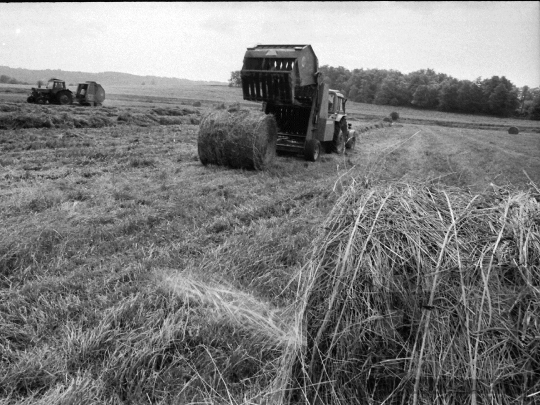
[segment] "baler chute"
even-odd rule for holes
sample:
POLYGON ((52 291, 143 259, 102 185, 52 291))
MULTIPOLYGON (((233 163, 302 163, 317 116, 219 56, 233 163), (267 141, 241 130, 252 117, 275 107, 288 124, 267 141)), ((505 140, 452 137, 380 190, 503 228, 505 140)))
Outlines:
POLYGON ((253 48, 248 48, 244 58, 244 62, 241 74, 243 94, 245 100, 281 103, 291 105, 302 100, 310 103, 317 83, 318 61, 310 45, 259 45, 253 48))

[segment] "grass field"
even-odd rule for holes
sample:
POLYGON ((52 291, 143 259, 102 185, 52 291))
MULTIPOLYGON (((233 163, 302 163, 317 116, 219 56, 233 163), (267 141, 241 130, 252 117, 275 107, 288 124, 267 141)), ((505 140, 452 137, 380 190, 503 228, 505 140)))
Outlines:
POLYGON ((294 304, 299 290, 298 276, 310 252, 310 245, 332 207, 352 178, 367 188, 382 182, 419 182, 460 187, 474 193, 498 193, 498 187, 524 189, 540 184, 540 122, 450 114, 349 103, 352 124, 359 129, 398 110, 401 118, 395 125, 361 133, 353 153, 323 155, 319 162, 309 163, 297 156, 279 156, 265 173, 201 165, 197 153, 197 134, 201 115, 221 104, 241 103, 248 108, 260 109, 256 103, 243 102, 240 90, 221 86, 196 86, 166 90, 144 85, 136 88, 105 88, 108 96, 102 108, 25 104, 27 86, 0 86, 0 372, 0 404, 202 403, 256 403, 276 374, 282 352, 293 335, 294 304), (506 130, 511 124, 520 127, 520 135, 509 135, 506 130))

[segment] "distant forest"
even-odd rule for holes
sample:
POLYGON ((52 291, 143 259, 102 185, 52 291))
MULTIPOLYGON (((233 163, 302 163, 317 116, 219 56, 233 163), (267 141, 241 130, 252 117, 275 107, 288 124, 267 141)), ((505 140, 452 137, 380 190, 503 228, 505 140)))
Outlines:
MULTIPOLYGON (((351 71, 342 67, 334 67, 325 64, 319 68, 330 88, 341 91, 348 99, 357 102, 373 104, 410 107, 422 109, 473 114, 484 114, 502 117, 519 117, 540 120, 540 88, 517 87, 505 77, 494 76, 488 79, 479 78, 474 81, 456 79, 443 73, 437 73, 431 69, 423 69, 407 74, 393 70, 371 69, 355 69, 351 71)), ((230 86, 241 86, 240 71, 231 72, 230 86)))
POLYGON ((0 83, 11 84, 21 84, 28 85, 29 83, 21 81, 6 75, 0 75, 0 83))
POLYGON ((451 112, 459 112, 473 114, 487 114, 501 117, 518 116, 540 119, 540 88, 530 89, 527 85, 519 89, 509 80, 505 77, 494 76, 488 79, 479 78, 474 81, 456 79, 443 73, 436 73, 433 69, 420 70, 405 75, 398 71, 392 70, 370 69, 356 69, 350 71, 342 67, 334 67, 326 65, 319 68, 331 88, 340 90, 352 101, 374 104, 413 107, 451 112))

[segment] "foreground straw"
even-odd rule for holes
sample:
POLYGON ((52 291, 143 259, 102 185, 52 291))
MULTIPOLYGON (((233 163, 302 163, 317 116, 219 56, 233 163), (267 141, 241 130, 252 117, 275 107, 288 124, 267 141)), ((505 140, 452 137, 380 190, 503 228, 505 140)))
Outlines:
POLYGON ((428 404, 527 403, 540 399, 540 205, 529 193, 474 198, 460 190, 444 190, 426 186, 394 185, 365 190, 354 184, 342 196, 327 219, 319 236, 313 243, 313 254, 304 269, 302 302, 295 329, 303 332, 284 354, 281 370, 275 382, 271 403, 352 404, 428 404))

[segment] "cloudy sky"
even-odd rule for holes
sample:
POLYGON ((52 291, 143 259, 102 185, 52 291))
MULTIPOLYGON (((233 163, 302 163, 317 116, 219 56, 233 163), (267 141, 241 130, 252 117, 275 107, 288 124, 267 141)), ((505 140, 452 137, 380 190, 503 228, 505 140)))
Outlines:
POLYGON ((202 80, 227 81, 232 70, 240 70, 245 49, 258 43, 312 44, 321 65, 342 66, 348 69, 361 68, 395 69, 404 73, 427 68, 461 79, 473 80, 478 77, 505 76, 517 86, 540 87, 540 2, 236 2, 92 3, 0 3, 0 65, 33 69, 56 69, 91 72, 115 71, 143 75, 151 75, 202 80))

